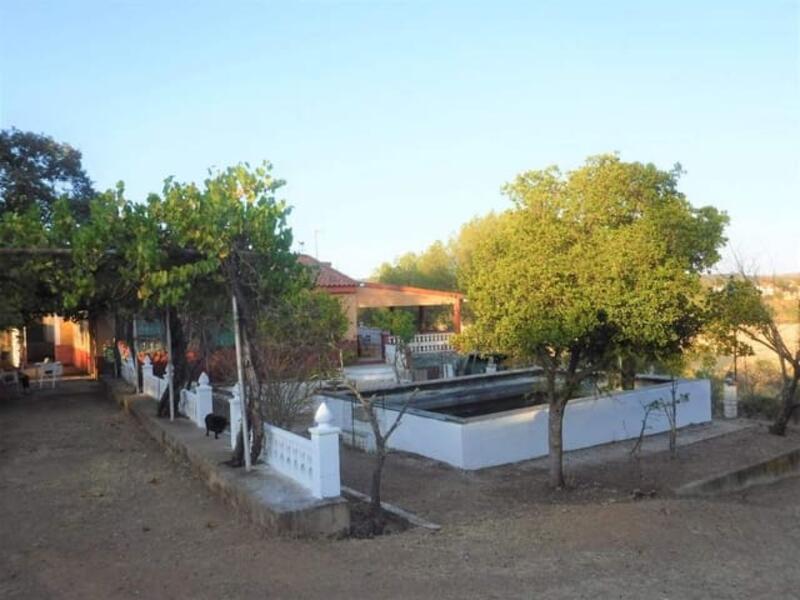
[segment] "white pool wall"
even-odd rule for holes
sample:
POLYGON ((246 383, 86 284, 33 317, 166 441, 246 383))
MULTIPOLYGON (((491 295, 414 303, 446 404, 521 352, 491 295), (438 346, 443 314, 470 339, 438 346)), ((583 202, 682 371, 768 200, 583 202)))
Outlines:
MULTIPOLYGON (((417 410, 408 411, 388 443, 391 448, 425 456, 462 469, 471 470, 512 463, 548 455, 548 406, 540 405, 464 419, 417 410)), ((564 448, 568 451, 639 437, 647 405, 657 400, 670 401, 672 383, 664 383, 632 390, 575 399, 568 403, 564 419, 564 448)), ((677 381, 677 395, 687 394, 688 399, 677 406, 677 424, 679 428, 711 421, 711 389, 709 380, 681 380, 677 381)), ((349 400, 321 394, 317 401, 324 399, 334 414, 335 424, 343 429, 343 439, 348 442, 353 423, 351 413, 352 405, 349 400)), ((648 415, 646 435, 662 433, 669 429, 669 423, 663 412, 656 410, 648 415)), ((397 410, 378 408, 384 432, 390 426, 397 414, 397 410)), ((375 447, 369 431, 360 426, 361 443, 357 444, 366 449, 375 447)))

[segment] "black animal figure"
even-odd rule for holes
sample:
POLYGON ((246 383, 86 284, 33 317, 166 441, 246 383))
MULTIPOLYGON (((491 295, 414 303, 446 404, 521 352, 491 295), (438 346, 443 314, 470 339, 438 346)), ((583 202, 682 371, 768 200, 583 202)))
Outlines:
POLYGON ((207 437, 210 431, 214 433, 215 439, 218 439, 218 435, 224 431, 228 423, 225 417, 210 413, 205 417, 206 433, 207 437))

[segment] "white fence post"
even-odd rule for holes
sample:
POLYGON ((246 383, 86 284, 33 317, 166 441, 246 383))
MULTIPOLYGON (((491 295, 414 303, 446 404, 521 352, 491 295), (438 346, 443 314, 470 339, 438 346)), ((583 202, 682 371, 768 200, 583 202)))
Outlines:
POLYGON ((153 377, 153 366, 150 357, 146 355, 142 364, 142 394, 148 394, 148 383, 153 377))
POLYGON ((341 430, 331 424, 334 417, 323 400, 315 414, 316 426, 309 429, 311 435, 313 468, 312 475, 312 494, 318 498, 337 497, 341 494, 340 483, 339 435, 341 430))
POLYGON ((212 387, 209 383, 209 377, 204 371, 199 377, 197 386, 195 391, 196 397, 195 410, 195 414, 193 419, 197 425, 203 427, 206 415, 213 412, 213 398, 212 387))
POLYGON ((191 391, 183 388, 179 390, 179 400, 178 407, 179 413, 189 417, 194 422, 194 408, 195 404, 193 394, 190 397, 191 391), (191 410, 193 414, 187 414, 191 410))
POLYGON ((232 391, 232 397, 229 401, 229 419, 230 437, 231 449, 235 449, 237 436, 241 429, 241 401, 239 393, 239 387, 237 384, 232 391))

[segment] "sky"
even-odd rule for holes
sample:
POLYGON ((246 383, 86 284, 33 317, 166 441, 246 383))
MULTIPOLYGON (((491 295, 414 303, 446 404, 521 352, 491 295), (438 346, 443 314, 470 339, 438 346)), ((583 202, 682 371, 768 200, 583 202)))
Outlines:
POLYGON ((555 164, 567 170, 578 166, 590 155, 618 151, 624 160, 651 162, 666 170, 679 161, 686 171, 680 187, 695 206, 711 204, 730 214, 729 244, 719 270, 730 270, 736 256, 765 274, 800 271, 800 5, 799 1, 699 2, 502 2, 365 1, 355 2, 149 2, 0 0, 0 126, 43 132, 82 150, 86 171, 101 190, 124 180, 128 197, 139 200, 160 189, 167 175, 182 181, 202 181, 209 168, 270 160, 276 176, 288 182, 279 195, 294 207, 290 220, 298 246, 354 277, 368 277, 379 264, 451 236, 470 218, 510 206, 499 188, 519 172, 555 164))

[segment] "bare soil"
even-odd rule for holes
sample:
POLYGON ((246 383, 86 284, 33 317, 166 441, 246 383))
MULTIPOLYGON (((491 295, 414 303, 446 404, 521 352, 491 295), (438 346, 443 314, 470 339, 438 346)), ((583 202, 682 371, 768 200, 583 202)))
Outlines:
MULTIPOLYGON (((268 537, 241 520, 183 466, 168 459, 159 447, 90 382, 68 382, 56 390, 0 401, 0 598, 673 598, 722 598, 797 597, 800 586, 800 478, 713 499, 679 499, 669 491, 683 481, 797 445, 797 435, 781 440, 755 428, 682 448, 680 460, 672 461, 662 453, 598 463, 576 461, 568 467, 574 488, 558 493, 544 487, 545 466, 541 460, 469 474, 409 455, 392 455, 387 463, 385 499, 444 526, 437 534, 420 528, 372 539, 306 540, 268 537)), ((366 492, 368 456, 345 450, 342 465, 347 485, 366 492)))
POLYGON ((348 498, 350 505, 350 515, 351 519, 350 536, 354 538, 372 538, 378 535, 392 535, 404 532, 412 526, 408 521, 386 511, 381 511, 384 524, 382 531, 376 532, 373 523, 373 519, 370 504, 353 498, 348 498))

